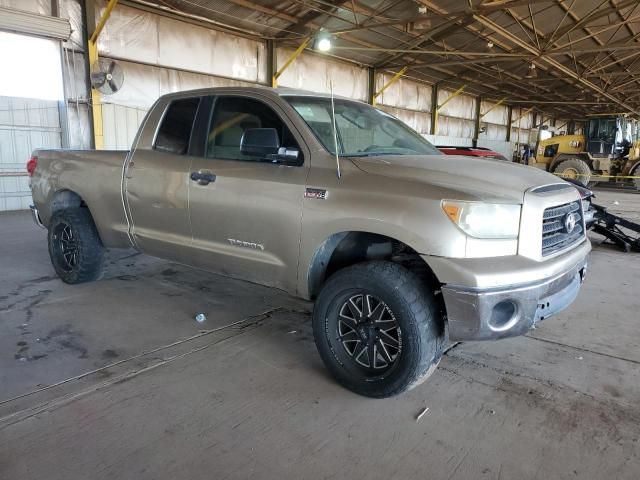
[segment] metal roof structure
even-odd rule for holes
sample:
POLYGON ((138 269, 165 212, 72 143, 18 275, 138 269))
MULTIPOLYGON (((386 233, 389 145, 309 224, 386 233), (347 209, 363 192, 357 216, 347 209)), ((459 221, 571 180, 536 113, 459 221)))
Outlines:
POLYGON ((623 112, 638 115, 640 108, 640 0, 257 0, 128 0, 127 4, 150 7, 215 23, 219 27, 256 38, 275 40, 280 45, 296 47, 306 38, 323 32, 332 36, 333 46, 330 55, 393 73, 407 66, 406 77, 452 89, 466 85, 465 92, 514 105, 536 106, 559 115, 575 117, 604 113, 623 112))

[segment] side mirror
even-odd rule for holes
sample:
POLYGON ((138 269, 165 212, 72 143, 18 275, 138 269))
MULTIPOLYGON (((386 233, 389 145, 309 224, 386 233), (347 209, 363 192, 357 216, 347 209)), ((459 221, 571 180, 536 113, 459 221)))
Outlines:
POLYGON ((257 156, 269 161, 286 165, 299 165, 300 150, 293 148, 280 147, 278 134, 276 129, 272 128, 255 128, 245 130, 240 142, 240 152, 244 155, 257 156))
POLYGON ((274 155, 278 154, 280 147, 279 137, 276 129, 272 128, 252 128, 244 131, 240 144, 240 152, 244 155, 261 156, 274 155))

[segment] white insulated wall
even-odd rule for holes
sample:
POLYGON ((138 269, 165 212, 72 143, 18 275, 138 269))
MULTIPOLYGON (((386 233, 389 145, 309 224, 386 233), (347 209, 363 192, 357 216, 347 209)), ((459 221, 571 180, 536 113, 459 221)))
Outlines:
POLYGON ((480 114, 481 116, 480 127, 485 130, 478 135, 478 141, 477 146, 482 147, 489 148, 500 153, 508 159, 512 159, 513 149, 513 145, 506 141, 509 121, 508 116, 508 107, 504 105, 482 99, 480 107, 480 114))
MULTIPOLYGON (((367 70, 350 63, 320 56, 312 53, 303 53, 284 71, 278 81, 278 86, 308 90, 320 93, 330 93, 333 88, 334 95, 346 97, 365 101, 367 97, 367 70)), ((294 53, 293 49, 277 48, 277 64, 279 70, 294 53)))
POLYGON ((33 150, 37 148, 61 148, 61 130, 58 106, 58 102, 0 96, 0 211, 24 209, 28 208, 31 203, 31 195, 28 185, 28 178, 25 171, 25 166, 31 155, 33 150))
MULTIPOLYGON (((114 10, 100 38, 98 47, 102 58, 115 59, 124 70, 124 86, 115 95, 102 95, 105 148, 128 149, 144 114, 157 97, 169 92, 202 87, 266 84, 266 43, 194 25, 119 4, 114 10)), ((477 98, 463 93, 447 102, 440 111, 436 135, 431 135, 432 86, 403 77, 384 91, 377 100, 378 107, 397 117, 436 144, 472 145, 477 98)), ((368 69, 341 60, 306 51, 294 61, 279 79, 279 86, 297 88, 327 93, 333 88, 334 94, 365 101, 368 94, 368 69)), ((76 49, 76 54, 66 50, 64 59, 67 64, 66 95, 68 99, 69 135, 69 146, 86 147, 90 140, 88 135, 89 109, 81 102, 88 97, 84 84, 83 55, 79 33, 81 25, 79 0, 61 0, 61 15, 70 19, 73 31, 68 47, 76 49)), ((506 142, 507 124, 507 107, 501 105, 492 110, 483 120, 485 131, 479 135, 478 144, 495 149, 510 156, 511 144, 506 142)), ((277 67, 282 66, 293 52, 291 48, 277 48, 277 67)), ((376 72, 376 91, 392 79, 393 73, 376 72)), ((528 138, 530 125, 518 131, 514 128, 512 140, 528 138)), ((437 103, 442 104, 453 94, 452 90, 440 88, 437 103)), ((44 9, 49 0, 24 0, 32 3, 34 9, 44 9)), ((480 111, 488 110, 492 104, 483 100, 480 111)), ((0 0, 0 4, 16 2, 20 0, 0 0)), ((100 0, 103 9, 107 2, 100 0)))
POLYGON ((115 59, 124 71, 124 84, 116 94, 102 96, 104 145, 105 149, 128 149, 146 112, 159 96, 168 93, 196 88, 230 86, 243 86, 266 82, 266 47, 264 43, 228 34, 131 8, 119 5, 113 12, 100 37, 98 47, 100 56, 105 59, 115 59))
MULTIPOLYGON (((421 134, 427 136, 430 132, 431 127, 432 95, 432 87, 428 85, 410 80, 410 79, 401 78, 389 85, 376 100, 379 108, 398 118, 421 134)), ((380 73, 376 75, 376 91, 379 91, 392 80, 393 74, 380 73)))

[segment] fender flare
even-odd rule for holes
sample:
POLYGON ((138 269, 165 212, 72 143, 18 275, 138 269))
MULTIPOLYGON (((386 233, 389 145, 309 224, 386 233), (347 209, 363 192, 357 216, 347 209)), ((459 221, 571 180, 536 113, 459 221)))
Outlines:
POLYGON ((308 294, 310 298, 316 296, 319 291, 327 269, 332 256, 340 242, 351 232, 341 232, 335 233, 326 238, 315 251, 312 257, 307 273, 307 278, 308 294))

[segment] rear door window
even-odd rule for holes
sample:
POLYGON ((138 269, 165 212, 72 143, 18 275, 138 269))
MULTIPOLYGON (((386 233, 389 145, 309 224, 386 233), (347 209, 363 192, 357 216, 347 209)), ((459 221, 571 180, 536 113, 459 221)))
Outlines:
POLYGON ((160 151, 182 155, 188 154, 194 122, 200 101, 200 97, 192 98, 180 99, 172 101, 161 121, 156 138, 154 148, 160 151))

